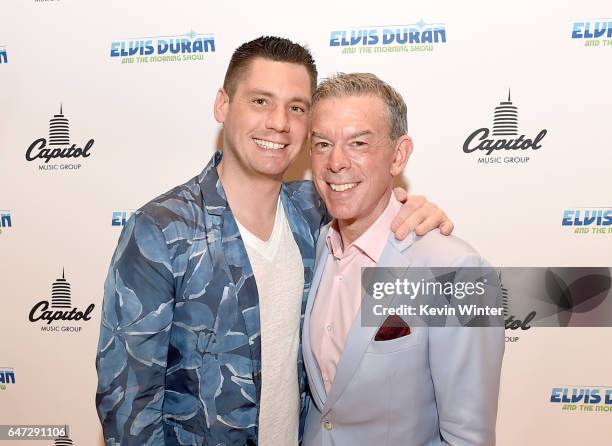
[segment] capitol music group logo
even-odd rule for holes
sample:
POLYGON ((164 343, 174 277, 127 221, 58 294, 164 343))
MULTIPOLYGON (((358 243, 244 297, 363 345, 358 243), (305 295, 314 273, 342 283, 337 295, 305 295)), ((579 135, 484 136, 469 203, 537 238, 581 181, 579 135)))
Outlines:
POLYGON ((519 136, 518 127, 518 107, 512 103, 510 90, 506 101, 502 101, 494 108, 493 125, 492 129, 486 128, 479 128, 468 136, 463 145, 463 152, 469 154, 476 152, 485 155, 477 157, 477 162, 483 164, 519 164, 529 162, 530 158, 524 151, 536 151, 542 148, 542 141, 547 133, 545 129, 539 131, 536 136, 530 138, 523 134, 519 136), (522 155, 512 155, 500 156, 495 152, 503 151, 522 151, 522 155))
POLYGON ((413 24, 349 28, 341 30, 335 30, 330 33, 329 47, 341 49, 341 54, 405 53, 412 52, 428 52, 433 51, 435 47, 447 41, 445 23, 427 23, 422 20, 413 24))
POLYGON ((213 34, 200 34, 192 30, 188 33, 184 34, 169 36, 160 36, 125 39, 111 42, 110 57, 113 59, 119 59, 123 63, 146 63, 169 62, 200 61, 204 61, 204 53, 211 53, 215 52, 215 42, 213 34))
POLYGON ((34 305, 29 314, 29 318, 30 322, 37 322, 42 321, 46 324, 41 326, 41 331, 54 332, 80 332, 83 328, 79 326, 55 326, 54 323, 60 321, 89 321, 95 305, 92 302, 85 310, 81 310, 71 304, 71 284, 66 280, 64 271, 62 271, 62 277, 57 279, 52 285, 51 300, 43 300, 34 305))
POLYGON ((27 161, 39 161, 39 170, 46 171, 55 171, 60 170, 64 171, 81 169, 82 165, 77 163, 70 163, 50 164, 50 161, 71 158, 87 158, 91 156, 90 151, 94 144, 94 139, 89 139, 83 147, 79 147, 75 144, 70 144, 70 132, 69 121, 63 113, 63 107, 60 103, 59 113, 52 116, 49 122, 49 137, 48 141, 44 138, 36 139, 29 147, 26 152, 25 157, 27 161))

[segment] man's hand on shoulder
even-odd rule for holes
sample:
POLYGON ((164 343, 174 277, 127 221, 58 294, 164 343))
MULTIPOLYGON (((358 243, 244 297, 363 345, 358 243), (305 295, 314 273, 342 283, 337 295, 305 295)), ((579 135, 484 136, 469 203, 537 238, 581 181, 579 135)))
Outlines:
POLYGON ((433 203, 429 202, 423 195, 408 195, 406 191, 402 188, 398 187, 393 190, 395 196, 397 200, 403 203, 401 210, 395 217, 391 225, 391 230, 394 232, 397 239, 402 240, 414 229, 417 235, 423 235, 435 228, 439 228, 442 235, 450 235, 454 229, 454 225, 444 212, 433 203))

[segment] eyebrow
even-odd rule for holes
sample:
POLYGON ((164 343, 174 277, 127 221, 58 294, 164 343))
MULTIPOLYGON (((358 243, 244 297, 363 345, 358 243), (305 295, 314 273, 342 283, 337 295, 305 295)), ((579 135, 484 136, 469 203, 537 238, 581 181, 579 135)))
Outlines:
MULTIPOLYGON (((373 132, 369 130, 365 130, 363 131, 357 132, 353 134, 350 134, 348 138, 349 139, 359 138, 359 137, 373 134, 373 132)), ((325 135, 317 133, 314 129, 311 133, 311 136, 323 139, 330 139, 325 136, 325 135)))
MULTIPOLYGON (((275 97, 275 95, 271 92, 266 90, 260 89, 255 89, 250 93, 252 94, 264 96, 271 98, 275 97)), ((289 102, 299 102, 304 104, 310 106, 310 100, 307 99, 303 97, 297 97, 297 96, 290 99, 289 102)))
POLYGON ((349 135, 349 139, 359 138, 359 137, 373 134, 373 132, 369 130, 365 130, 363 131, 362 131, 349 135))

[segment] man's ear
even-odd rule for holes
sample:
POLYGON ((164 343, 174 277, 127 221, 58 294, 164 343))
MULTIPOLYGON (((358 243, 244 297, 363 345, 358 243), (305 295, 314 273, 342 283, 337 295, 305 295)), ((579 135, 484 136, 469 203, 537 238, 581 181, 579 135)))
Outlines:
POLYGON ((214 116, 217 122, 224 123, 227 115, 229 104, 229 100, 230 102, 229 96, 223 88, 219 88, 215 99, 214 106, 214 116))
POLYGON ((407 135, 403 135, 397 139, 394 151, 394 159, 391 168, 391 174, 395 176, 399 175, 403 170, 412 152, 413 148, 413 142, 411 138, 407 135))

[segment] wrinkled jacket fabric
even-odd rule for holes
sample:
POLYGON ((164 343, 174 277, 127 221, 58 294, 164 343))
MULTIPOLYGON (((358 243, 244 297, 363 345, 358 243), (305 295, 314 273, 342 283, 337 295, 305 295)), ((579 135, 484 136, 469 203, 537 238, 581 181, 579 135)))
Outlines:
MULTIPOLYGON (((261 384, 260 324, 257 287, 245 248, 216 170, 223 152, 217 152, 200 175, 153 200, 134 213, 122 231, 105 283, 101 328, 96 365, 98 376, 96 403, 107 445, 234 445, 257 444, 257 425, 261 384)), ((310 181, 282 184, 280 195, 289 223, 303 259, 305 288, 303 295, 301 325, 313 274, 316 238, 325 217, 324 208, 310 181)), ((307 405, 306 380, 300 346, 297 362, 286 366, 297 367, 301 400, 300 437, 307 405)))

